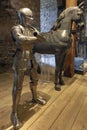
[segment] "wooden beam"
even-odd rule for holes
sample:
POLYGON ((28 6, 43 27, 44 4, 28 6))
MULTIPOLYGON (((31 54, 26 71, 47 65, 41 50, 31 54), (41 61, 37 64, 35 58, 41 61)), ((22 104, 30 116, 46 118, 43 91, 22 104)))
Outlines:
MULTIPOLYGON (((66 57, 64 69, 64 75, 70 77, 72 77, 74 74, 74 62, 75 48, 75 35, 72 35, 72 46, 70 50, 69 51, 69 52, 66 57)), ((73 6, 77 6, 77 0, 66 0, 66 8, 73 6)), ((72 29, 75 29, 75 23, 72 24, 72 29)))

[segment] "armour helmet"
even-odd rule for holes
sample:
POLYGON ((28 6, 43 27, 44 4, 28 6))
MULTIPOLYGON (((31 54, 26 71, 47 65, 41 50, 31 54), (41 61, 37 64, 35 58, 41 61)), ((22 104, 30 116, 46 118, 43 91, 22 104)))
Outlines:
POLYGON ((23 23, 25 19, 33 20, 33 15, 32 11, 28 8, 22 8, 18 10, 18 15, 20 23, 23 23))

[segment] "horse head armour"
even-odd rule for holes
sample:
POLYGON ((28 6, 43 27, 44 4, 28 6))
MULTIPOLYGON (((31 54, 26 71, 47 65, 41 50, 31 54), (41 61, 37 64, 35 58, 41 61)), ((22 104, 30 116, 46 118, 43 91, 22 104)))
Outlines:
MULTIPOLYGON (((83 14, 84 2, 83 2, 78 6, 74 7, 70 7, 64 10, 59 16, 57 20, 54 24, 52 28, 51 29, 51 30, 55 30, 54 31, 61 27, 61 24, 64 18, 68 19, 66 20, 71 19, 72 21, 79 22, 79 19, 80 21, 82 16, 83 18, 83 14)), ((81 24, 82 25, 83 25, 82 21, 81 24)))

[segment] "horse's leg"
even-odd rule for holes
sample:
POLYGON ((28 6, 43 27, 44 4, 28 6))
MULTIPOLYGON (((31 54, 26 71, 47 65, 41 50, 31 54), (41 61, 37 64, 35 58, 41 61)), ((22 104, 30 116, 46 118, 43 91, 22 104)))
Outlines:
POLYGON ((34 56, 32 60, 31 59, 32 68, 31 66, 30 77, 30 81, 31 79, 30 86, 32 94, 32 100, 34 103, 38 103, 44 105, 46 104, 46 101, 43 99, 38 97, 37 94, 37 86, 39 78, 39 74, 40 70, 38 68, 38 64, 36 62, 34 56))
POLYGON ((65 53, 62 57, 61 64, 60 62, 60 66, 59 79, 59 84, 64 85, 64 81, 62 77, 62 72, 63 68, 66 55, 65 53))
POLYGON ((18 113, 17 112, 20 99, 21 95, 22 87, 24 76, 24 71, 16 71, 15 69, 14 74, 14 81, 12 94, 13 102, 12 109, 11 118, 12 124, 13 122, 14 129, 16 129, 20 128, 22 124, 19 120, 18 117, 18 113))
POLYGON ((55 55, 55 64, 56 62, 55 71, 55 83, 54 81, 55 85, 55 89, 58 91, 62 90, 61 89, 61 87, 59 83, 59 76, 60 66, 61 56, 59 55, 55 55))

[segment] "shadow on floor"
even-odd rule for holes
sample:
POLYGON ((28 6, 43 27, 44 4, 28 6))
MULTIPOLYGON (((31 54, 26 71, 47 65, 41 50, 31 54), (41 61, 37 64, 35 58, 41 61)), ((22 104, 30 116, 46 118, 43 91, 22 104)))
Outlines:
MULTIPOLYGON (((29 98, 30 95, 32 95, 28 92, 29 93, 24 93, 21 98, 22 98, 22 103, 19 104, 18 111, 18 115, 21 122, 23 123, 30 119, 33 115, 41 110, 41 106, 42 107, 44 106, 39 104, 34 103, 33 104, 31 100, 28 100, 32 98, 31 97, 29 98)), ((50 96, 47 94, 39 91, 38 94, 40 97, 44 97, 42 98, 44 99, 48 102, 50 100, 50 96)))

